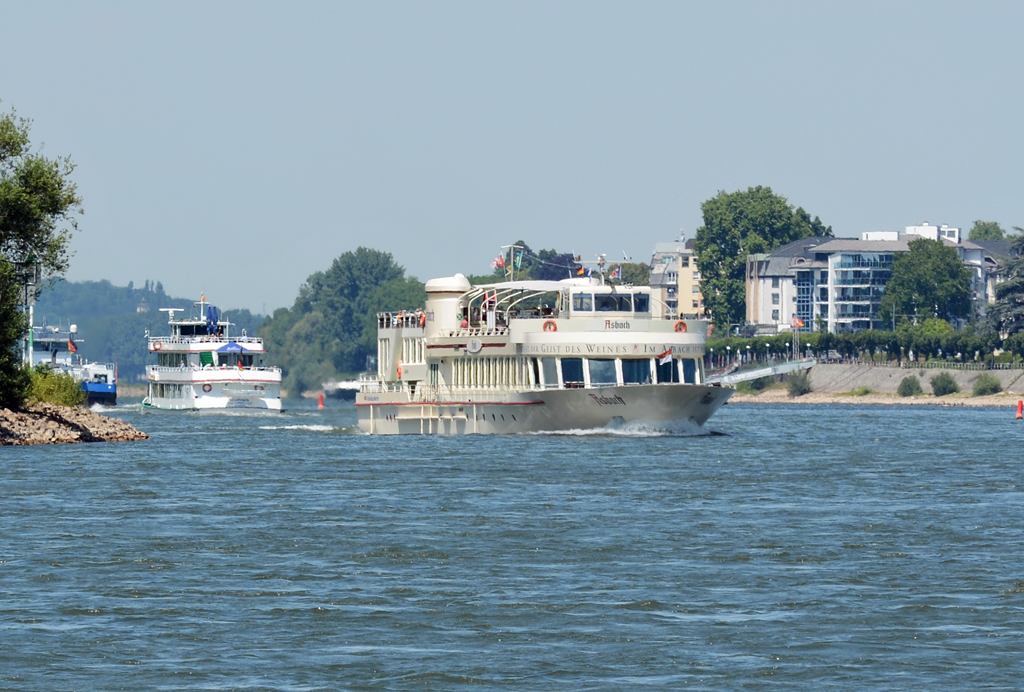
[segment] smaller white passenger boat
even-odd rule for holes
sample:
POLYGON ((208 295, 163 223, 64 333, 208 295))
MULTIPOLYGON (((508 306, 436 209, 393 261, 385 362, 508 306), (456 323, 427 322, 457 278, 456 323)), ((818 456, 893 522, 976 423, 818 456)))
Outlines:
POLYGON ((223 409, 258 409, 281 410, 281 370, 263 363, 266 352, 262 339, 245 335, 230 336, 230 321, 219 319, 217 308, 209 304, 204 296, 192 306, 199 311, 187 318, 176 318, 175 313, 186 311, 179 308, 161 308, 168 313, 169 336, 147 336, 149 352, 157 354, 157 363, 147 367, 148 393, 143 402, 143 407, 170 410, 223 409))

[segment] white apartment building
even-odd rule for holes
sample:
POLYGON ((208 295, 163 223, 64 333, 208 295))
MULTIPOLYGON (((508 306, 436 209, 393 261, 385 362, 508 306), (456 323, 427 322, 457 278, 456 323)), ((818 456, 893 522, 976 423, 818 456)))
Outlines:
POLYGON ((748 256, 746 280, 747 290, 747 322, 763 329, 813 331, 822 326, 831 333, 890 328, 877 319, 885 285, 891 277, 894 255, 909 250, 909 243, 918 236, 938 240, 954 248, 972 275, 971 292, 977 314, 984 315, 986 304, 992 300, 990 275, 998 264, 982 246, 961 239, 959 228, 926 224, 906 227, 905 232, 865 232, 861 239, 841 238, 806 238, 779 248, 771 253, 748 256))

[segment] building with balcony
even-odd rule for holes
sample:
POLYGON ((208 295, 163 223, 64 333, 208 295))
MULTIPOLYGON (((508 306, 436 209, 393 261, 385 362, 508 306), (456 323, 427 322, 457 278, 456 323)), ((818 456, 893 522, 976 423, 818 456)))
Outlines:
POLYGON ((694 239, 686 240, 682 234, 678 242, 656 243, 650 266, 650 285, 652 289, 652 316, 672 318, 683 317, 696 317, 704 314, 702 297, 700 291, 700 275, 696 265, 693 247, 694 239))
POLYGON ((892 328, 879 320, 878 314, 885 287, 892 275, 892 267, 896 253, 908 251, 910 242, 920 237, 939 241, 955 249, 966 267, 971 271, 971 293, 976 315, 984 316, 987 304, 993 300, 992 273, 998 271, 998 262, 983 246, 961 239, 959 228, 926 224, 910 226, 903 232, 865 232, 861 238, 807 238, 782 246, 771 253, 748 256, 746 277, 747 321, 761 331, 809 331, 823 329, 833 333, 892 328))

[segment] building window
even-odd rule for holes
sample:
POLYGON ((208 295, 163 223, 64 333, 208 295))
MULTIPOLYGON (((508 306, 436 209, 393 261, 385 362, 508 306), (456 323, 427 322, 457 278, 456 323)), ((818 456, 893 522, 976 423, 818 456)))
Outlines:
POLYGON ((680 257, 680 265, 683 267, 688 267, 689 265, 689 257, 685 256, 681 256, 683 257, 680 257))
POLYGON ((699 281, 700 279, 700 273, 699 271, 695 271, 694 273, 693 271, 693 280, 695 281, 699 281))
POLYGON ((775 305, 779 305, 780 301, 780 297, 779 293, 773 293, 772 296, 772 304, 775 305))
POLYGON ((693 309, 699 309, 699 302, 698 300, 694 300, 693 302, 692 300, 692 305, 693 309))
POLYGON ((694 285, 693 287, 692 285, 692 293, 696 294, 700 293, 700 288, 698 285, 694 285))
POLYGON ((779 288, 780 282, 780 281, 779 277, 773 277, 772 280, 772 288, 779 288))
POLYGON ((772 310, 772 320, 777 322, 779 319, 779 310, 775 309, 777 310, 772 310))

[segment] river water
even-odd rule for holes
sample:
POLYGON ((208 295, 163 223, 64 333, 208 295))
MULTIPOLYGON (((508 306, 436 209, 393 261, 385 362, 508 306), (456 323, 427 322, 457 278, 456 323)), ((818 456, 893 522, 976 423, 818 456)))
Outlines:
POLYGON ((268 415, 151 413, 129 404, 111 411, 152 435, 147 442, 0 448, 0 690, 337 690, 932 689, 1020 689, 1024 679, 1024 504, 1021 443, 1024 427, 1007 409, 733 404, 723 408, 707 426, 720 434, 697 436, 585 433, 504 437, 373 437, 356 434, 352 404, 335 404, 320 412, 305 402, 289 402, 291 411, 268 415))

